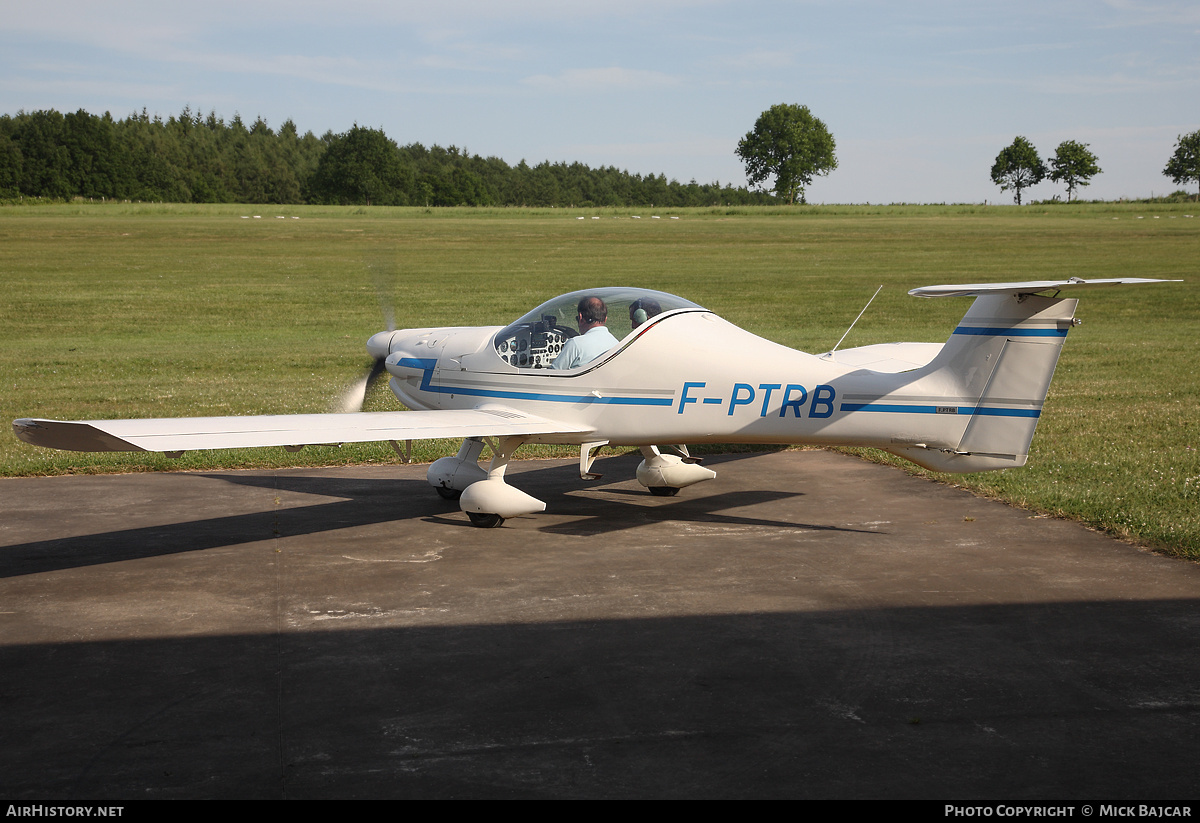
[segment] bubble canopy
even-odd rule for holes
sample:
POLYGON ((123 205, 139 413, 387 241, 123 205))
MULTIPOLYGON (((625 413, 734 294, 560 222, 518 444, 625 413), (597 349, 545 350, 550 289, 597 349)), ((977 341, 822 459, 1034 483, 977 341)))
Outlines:
POLYGON ((577 291, 558 296, 540 305, 497 333, 494 340, 497 353, 508 363, 519 368, 547 368, 567 340, 578 334, 578 303, 586 297, 599 297, 607 307, 607 328, 617 339, 621 339, 646 321, 659 315, 682 309, 704 309, 697 304, 675 295, 655 290, 627 287, 607 287, 577 291))

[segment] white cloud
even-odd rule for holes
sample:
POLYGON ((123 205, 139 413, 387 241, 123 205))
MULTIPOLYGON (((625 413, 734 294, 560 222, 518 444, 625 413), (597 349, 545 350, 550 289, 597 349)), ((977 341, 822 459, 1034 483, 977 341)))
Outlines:
POLYGON ((1158 26, 1162 25, 1200 27, 1200 6, 1190 2, 1136 2, 1136 0, 1105 0, 1104 4, 1114 11, 1120 13, 1120 19, 1100 24, 1105 28, 1125 28, 1158 26))
MULTIPOLYGON (((176 101, 181 92, 174 84, 163 84, 131 82, 127 83, 71 79, 51 80, 26 79, 8 76, 0 79, 0 90, 8 96, 30 98, 33 102, 23 107, 29 111, 54 108, 53 100, 78 100, 83 97, 105 100, 138 100, 148 107, 158 101, 176 101)), ((91 114, 101 114, 107 108, 115 117, 123 117, 132 111, 134 107, 124 108, 108 106, 97 111, 91 103, 85 106, 91 114)), ((63 111, 73 110, 74 106, 64 106, 63 111)), ((2 113, 16 114, 16 109, 2 113)))
POLYGON ((746 53, 729 56, 718 61, 724 66, 739 70, 757 71, 767 69, 780 69, 789 68, 794 65, 795 60, 792 52, 781 50, 755 50, 746 53))
POLYGON ((681 85, 680 77, 660 72, 616 67, 607 68, 567 69, 555 76, 541 74, 528 77, 522 82, 536 89, 569 92, 591 92, 648 90, 661 89, 681 85))
POLYGON ((629 158, 639 158, 665 156, 681 156, 704 157, 727 154, 732 155, 737 143, 737 139, 701 138, 687 138, 678 140, 631 142, 616 142, 595 144, 583 143, 570 144, 562 146, 564 150, 583 156, 617 156, 629 158))

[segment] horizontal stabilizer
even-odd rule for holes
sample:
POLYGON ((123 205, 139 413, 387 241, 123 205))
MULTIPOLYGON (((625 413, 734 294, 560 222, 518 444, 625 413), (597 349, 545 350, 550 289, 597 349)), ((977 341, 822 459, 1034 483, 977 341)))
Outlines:
POLYGON ((471 410, 449 410, 183 418, 168 418, 96 421, 60 421, 36 419, 16 419, 12 425, 17 438, 33 445, 75 451, 143 451, 176 452, 192 450, 450 438, 533 435, 586 432, 583 428, 503 408, 483 408, 471 410))
POLYGON ((1064 280, 1030 281, 1002 283, 928 286, 910 290, 908 294, 919 297, 978 296, 990 294, 1023 295, 1050 292, 1057 292, 1068 289, 1092 288, 1167 282, 1183 282, 1179 280, 1172 280, 1137 278, 1119 278, 1086 280, 1079 278, 1064 280))

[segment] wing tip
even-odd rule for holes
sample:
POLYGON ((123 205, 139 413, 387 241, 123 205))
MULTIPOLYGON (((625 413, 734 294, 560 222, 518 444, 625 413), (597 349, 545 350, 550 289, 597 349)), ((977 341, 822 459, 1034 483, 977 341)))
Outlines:
POLYGON ((62 421, 34 418, 22 418, 13 421, 12 427, 16 437, 26 443, 40 447, 83 452, 123 452, 146 451, 132 443, 103 431, 86 422, 72 421, 62 421))

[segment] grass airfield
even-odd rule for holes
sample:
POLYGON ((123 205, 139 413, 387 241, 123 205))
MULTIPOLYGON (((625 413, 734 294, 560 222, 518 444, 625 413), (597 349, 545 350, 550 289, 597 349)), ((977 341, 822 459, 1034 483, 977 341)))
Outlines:
MULTIPOLYGON (((495 210, 70 204, 0 207, 3 420, 35 415, 70 419, 318 412, 333 410, 337 397, 369 365, 363 342, 384 326, 376 285, 394 305, 397 326, 503 325, 557 293, 599 285, 635 285, 678 293, 769 339, 814 353, 831 349, 879 284, 885 287, 841 348, 899 340, 944 341, 970 303, 965 299, 917 300, 906 290, 938 283, 1125 276, 1182 279, 1188 282, 1082 293, 1077 314, 1085 323, 1069 335, 1024 469, 941 479, 1044 513, 1065 516, 1175 555, 1200 560, 1200 382, 1196 344, 1200 333, 1200 206, 1119 204, 1036 206, 877 206, 665 210, 593 209, 495 210)), ((397 459, 387 444, 189 453, 177 461, 155 454, 74 454, 31 448, 10 435, 0 439, 0 469, 14 475, 383 463, 397 459)), ((418 460, 452 452, 456 442, 415 443, 418 460)), ((381 384, 368 400, 368 411, 397 407, 381 384)), ((876 452, 871 458, 910 465, 876 452)))

